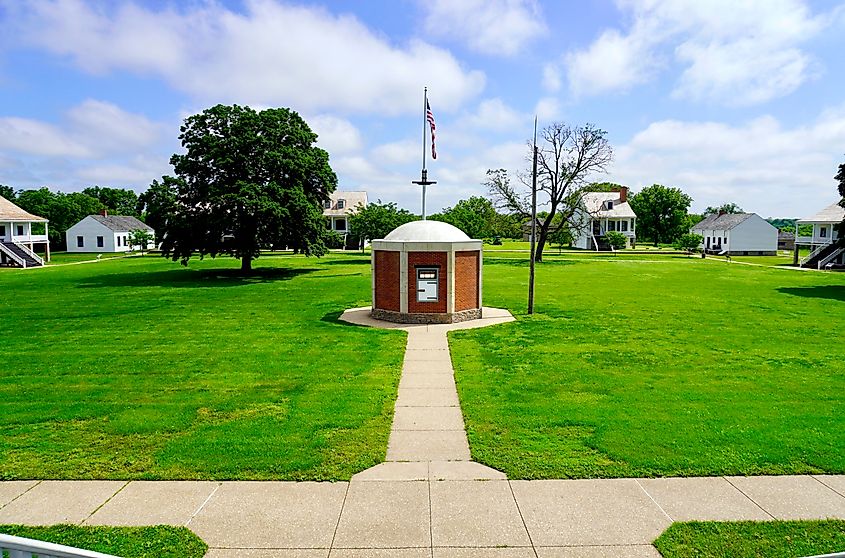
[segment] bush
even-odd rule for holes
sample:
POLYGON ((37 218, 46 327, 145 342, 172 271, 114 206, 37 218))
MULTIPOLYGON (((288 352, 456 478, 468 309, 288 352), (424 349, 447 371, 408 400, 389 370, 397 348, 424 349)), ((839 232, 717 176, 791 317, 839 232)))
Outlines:
POLYGON ((691 233, 687 233, 682 235, 674 242, 674 249, 687 251, 688 255, 698 251, 703 241, 703 236, 691 233))
POLYGON ((621 233, 614 231, 608 231, 605 235, 605 239, 608 244, 615 250, 620 250, 625 248, 627 244, 626 236, 621 233))

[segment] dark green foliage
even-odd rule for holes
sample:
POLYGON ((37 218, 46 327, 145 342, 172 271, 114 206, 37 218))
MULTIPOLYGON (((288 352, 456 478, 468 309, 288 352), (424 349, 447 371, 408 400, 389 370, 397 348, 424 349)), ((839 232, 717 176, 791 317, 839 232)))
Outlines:
POLYGON ((686 251, 691 254, 693 252, 699 249, 703 241, 703 236, 695 233, 684 233, 675 242, 673 246, 676 249, 686 251))
POLYGON ((608 244, 615 250, 620 250, 625 248, 626 244, 626 237, 622 233, 614 231, 608 231, 605 235, 605 239, 608 244))
POLYGON ((256 111, 248 107, 218 105, 186 119, 181 129, 180 141, 187 153, 172 155, 171 160, 177 180, 162 179, 177 190, 177 204, 165 223, 162 254, 185 265, 194 254, 215 256, 226 253, 241 260, 242 270, 248 271, 262 248, 286 247, 307 255, 323 255, 326 251, 327 232, 322 212, 323 203, 336 188, 337 179, 329 164, 329 154, 315 145, 317 136, 296 112, 284 108, 256 111))
POLYGON ((654 184, 633 195, 629 199, 629 203, 637 216, 637 233, 639 238, 651 240, 655 247, 660 243, 671 243, 682 234, 687 231, 687 211, 693 199, 679 189, 654 184))
POLYGON ((375 203, 371 203, 364 207, 357 207, 349 219, 350 232, 359 238, 367 241, 384 238, 390 232, 401 225, 418 219, 418 217, 403 209, 399 209, 395 202, 384 203, 379 199, 375 203))
POLYGON ((495 234, 494 227, 497 216, 496 211, 489 199, 479 196, 474 196, 465 200, 461 200, 453 207, 446 207, 440 214, 432 215, 430 219, 446 222, 460 229, 472 239, 482 239, 491 237, 495 234))
POLYGON ((139 229, 130 232, 128 239, 130 248, 140 250, 142 254, 146 251, 149 244, 154 240, 154 236, 149 232, 147 230, 139 229))
POLYGON ((735 203, 728 202, 722 204, 718 206, 708 206, 703 213, 705 217, 709 215, 720 213, 733 214, 744 213, 744 210, 735 203))
MULTIPOLYGON (((795 234, 795 227, 797 219, 781 218, 770 218, 765 220, 781 231, 792 233, 795 234)), ((812 236, 812 232, 813 226, 810 224, 800 224, 798 227, 799 236, 812 236)))
POLYGON ((5 185, 0 184, 0 195, 10 201, 14 202, 16 195, 15 191, 12 187, 5 185))
POLYGON ((138 196, 134 191, 126 189, 94 186, 94 187, 85 188, 82 193, 99 200, 102 205, 108 210, 110 214, 118 215, 133 216, 139 217, 141 213, 137 212, 138 196))
POLYGON ((837 520, 819 521, 782 521, 760 522, 745 521, 729 522, 685 522, 672 524, 653 544, 665 558, 791 558, 840 552, 845 548, 845 521, 837 520))
POLYGON ((177 199, 179 187, 184 185, 182 180, 168 176, 164 176, 161 181, 153 180, 149 188, 139 196, 136 207, 136 214, 142 215, 143 221, 155 230, 158 238, 162 238, 169 218, 176 212, 177 199))
POLYGON ((589 185, 588 191, 595 192, 619 192, 623 186, 619 184, 610 182, 597 182, 589 185))
POLYGON ((161 525, 146 527, 119 527, 85 526, 63 524, 48 526, 0 525, 0 533, 53 543, 128 558, 202 558, 208 549, 207 545, 196 535, 187 528, 161 525))
POLYGON ((563 247, 571 245, 573 241, 573 236, 571 231, 567 224, 563 222, 562 218, 559 215, 554 221, 548 237, 550 246, 556 246, 558 249, 558 253, 562 252, 563 247))
POLYGON ((66 248, 65 233, 69 227, 74 225, 86 216, 99 213, 103 208, 102 202, 83 193, 54 193, 45 187, 37 190, 25 190, 19 192, 14 202, 24 210, 49 220, 49 239, 53 250, 62 250, 66 248))

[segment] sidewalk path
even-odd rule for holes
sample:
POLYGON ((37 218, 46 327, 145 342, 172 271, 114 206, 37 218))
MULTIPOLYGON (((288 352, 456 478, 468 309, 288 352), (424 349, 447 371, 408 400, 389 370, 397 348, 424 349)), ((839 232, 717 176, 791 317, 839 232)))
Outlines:
MULTIPOLYGON (((845 519, 845 475, 517 481, 507 479, 503 473, 471 461, 446 341, 446 331, 512 321, 508 312, 485 309, 485 322, 429 326, 389 325, 410 331, 386 462, 354 476, 350 482, 56 481, 0 481, 0 523, 112 525, 187 525, 210 545, 209 558, 390 558, 659 558, 651 542, 674 521, 703 520, 845 519)), ((344 313, 345 320, 367 326, 370 319, 365 308, 344 313)))

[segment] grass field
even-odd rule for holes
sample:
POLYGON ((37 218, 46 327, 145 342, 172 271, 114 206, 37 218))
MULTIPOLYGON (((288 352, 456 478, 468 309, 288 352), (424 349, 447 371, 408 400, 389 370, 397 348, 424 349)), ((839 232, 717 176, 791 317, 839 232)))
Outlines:
POLYGON ((737 265, 695 258, 673 257, 646 259, 620 256, 616 258, 552 258, 537 268, 537 315, 525 317, 527 262, 523 259, 496 257, 485 258, 485 304, 512 309, 519 321, 493 328, 450 333, 457 382, 473 457, 516 478, 544 478, 845 472, 845 347, 840 338, 845 319, 845 274, 827 274, 737 265))
POLYGON ((101 260, 116 258, 123 258, 127 257, 127 254, 121 253, 105 253, 101 254, 93 253, 54 252, 51 256, 51 260, 48 265, 58 265, 70 263, 75 263, 87 261, 95 261, 99 254, 101 260))
POLYGON ((42 269, 0 271, 0 305, 4 310, 0 326, 3 363, 0 369, 0 479, 38 478, 99 479, 343 479, 384 459, 406 334, 338 324, 336 318, 344 308, 370 303, 369 257, 331 256, 322 259, 287 256, 259 258, 259 274, 244 280, 234 273, 240 262, 230 259, 193 261, 188 269, 159 257, 132 258, 42 269))
POLYGON ((654 543, 664 558, 792 558, 845 551, 845 521, 829 520, 825 521, 724 522, 690 522, 673 524, 654 543))
POLYGON ((208 549, 207 545, 186 527, 159 526, 145 527, 111 527, 64 525, 44 526, 0 525, 0 533, 79 548, 127 558, 202 558, 208 549))

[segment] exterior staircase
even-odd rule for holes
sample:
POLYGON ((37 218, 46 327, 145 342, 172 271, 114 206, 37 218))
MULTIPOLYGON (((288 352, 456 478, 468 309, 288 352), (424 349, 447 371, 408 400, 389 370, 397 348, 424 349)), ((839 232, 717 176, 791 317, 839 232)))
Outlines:
POLYGON ((9 261, 13 262, 18 266, 25 268, 36 267, 40 267, 44 265, 43 259, 34 252, 23 245, 15 242, 5 242, 0 242, 0 252, 4 253, 9 261))
POLYGON ((825 245, 821 246, 812 252, 806 257, 801 260, 800 267, 820 269, 827 263, 831 261, 842 253, 844 248, 834 243, 825 245))

